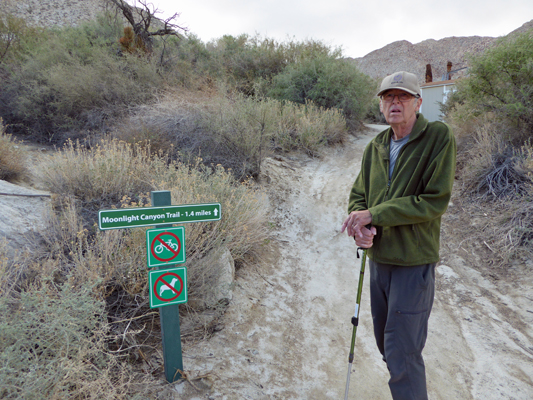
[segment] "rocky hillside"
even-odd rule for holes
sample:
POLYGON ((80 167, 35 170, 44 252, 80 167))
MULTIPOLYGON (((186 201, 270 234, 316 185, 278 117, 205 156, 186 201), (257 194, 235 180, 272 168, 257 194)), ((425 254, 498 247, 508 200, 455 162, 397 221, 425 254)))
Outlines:
POLYGON ((432 69, 433 81, 443 80, 443 76, 447 70, 447 62, 452 61, 452 71, 467 67, 465 56, 469 53, 475 54, 483 51, 494 43, 495 38, 474 36, 475 37, 451 37, 439 40, 428 39, 415 45, 407 41, 397 41, 355 60, 362 71, 373 78, 381 78, 394 72, 403 70, 412 72, 419 76, 421 82, 425 80, 426 65, 431 63, 432 69))
MULTIPOLYGON (((451 75, 452 79, 464 74, 464 67, 467 67, 467 55, 480 53, 494 44, 498 38, 473 36, 471 37, 450 37, 439 40, 429 39, 419 43, 413 44, 407 41, 399 41, 391 43, 360 58, 354 59, 364 73, 374 78, 381 78, 396 71, 405 70, 415 73, 419 76, 421 82, 425 82, 426 65, 431 63, 433 81, 439 81, 447 71, 447 63, 452 62, 452 71, 461 70, 451 75)), ((533 28, 533 19, 509 34, 521 33, 533 28)))
POLYGON ((81 23, 95 18, 98 13, 102 12, 106 0, 0 0, 0 13, 9 13, 21 18, 24 18, 29 25, 50 27, 53 26, 75 26, 81 23))

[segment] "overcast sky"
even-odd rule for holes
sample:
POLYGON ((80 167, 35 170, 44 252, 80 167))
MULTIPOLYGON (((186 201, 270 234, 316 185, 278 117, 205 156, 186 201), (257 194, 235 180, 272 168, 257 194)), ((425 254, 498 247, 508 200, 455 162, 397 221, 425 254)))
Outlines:
POLYGON ((204 43, 227 34, 236 35, 244 33, 277 39, 277 41, 315 39, 334 47, 342 47, 344 56, 351 57, 361 57, 394 41, 406 40, 414 44, 427 39, 440 39, 452 36, 484 36, 499 37, 507 34, 533 18, 533 0, 418 0, 398 2, 377 0, 193 0, 149 0, 163 13, 159 16, 164 17, 176 12, 181 14, 176 22, 198 36, 204 43))

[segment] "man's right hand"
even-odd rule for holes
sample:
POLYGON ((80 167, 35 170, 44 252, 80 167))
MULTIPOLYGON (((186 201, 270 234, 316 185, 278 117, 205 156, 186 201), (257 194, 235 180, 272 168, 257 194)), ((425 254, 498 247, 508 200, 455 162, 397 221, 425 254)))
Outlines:
POLYGON ((373 239, 377 232, 376 227, 373 226, 369 229, 365 227, 361 228, 361 230, 362 236, 356 235, 354 236, 355 240, 357 246, 366 249, 372 247, 373 243, 373 239))

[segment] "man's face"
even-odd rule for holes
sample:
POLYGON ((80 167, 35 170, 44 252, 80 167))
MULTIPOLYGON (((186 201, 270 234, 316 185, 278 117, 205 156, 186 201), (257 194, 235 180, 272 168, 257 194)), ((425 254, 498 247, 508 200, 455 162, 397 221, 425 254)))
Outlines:
POLYGON ((406 124, 416 119, 416 113, 420 108, 422 102, 422 98, 417 98, 402 90, 398 89, 392 89, 382 93, 380 104, 380 109, 389 125, 399 125, 406 124), (394 96, 391 102, 386 102, 385 97, 393 95, 394 96), (409 98, 400 100, 399 95, 409 98))

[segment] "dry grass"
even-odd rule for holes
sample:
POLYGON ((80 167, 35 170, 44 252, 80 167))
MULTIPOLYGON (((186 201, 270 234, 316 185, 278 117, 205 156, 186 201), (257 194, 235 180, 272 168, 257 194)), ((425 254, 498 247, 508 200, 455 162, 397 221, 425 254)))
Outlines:
POLYGON ((489 117, 480 117, 469 120, 469 124, 461 124, 462 119, 458 119, 455 114, 452 123, 454 132, 458 140, 457 172, 460 178, 461 188, 464 194, 473 195, 482 199, 512 197, 526 194, 528 185, 532 182, 527 172, 527 165, 523 163, 528 158, 527 154, 529 146, 516 149, 509 140, 513 133, 511 128, 500 123, 489 117))
POLYGON ((454 196, 453 202, 461 211, 459 218, 461 228, 454 227, 455 239, 473 244, 478 248, 484 249, 483 256, 483 262, 486 266, 507 268, 514 260, 529 259, 533 256, 533 193, 529 193, 528 197, 519 199, 495 200, 488 202, 478 202, 469 197, 464 197, 458 193, 454 196), (466 226, 462 221, 468 221, 466 226))
POLYGON ((201 116, 200 125, 212 138, 214 148, 224 160, 219 162, 226 164, 228 159, 232 163, 228 166, 242 174, 257 177, 260 172, 260 166, 262 159, 276 151, 286 152, 298 150, 315 156, 322 147, 341 142, 345 139, 347 132, 346 121, 339 110, 321 108, 308 101, 305 105, 269 99, 258 100, 240 95, 218 96, 207 105, 201 116))
MULTIPOLYGON (((146 279, 144 272, 146 253, 143 229, 123 231, 98 232, 93 225, 96 221, 94 213, 83 212, 86 208, 100 209, 111 208, 120 196, 118 207, 140 207, 148 205, 148 190, 171 190, 173 204, 190 204, 220 202, 223 210, 222 219, 217 222, 186 224, 187 254, 192 296, 198 284, 194 280, 197 262, 199 271, 205 269, 202 259, 209 251, 223 247, 229 249, 236 263, 242 263, 244 258, 259 252, 269 235, 266 225, 267 211, 265 195, 254 187, 252 182, 237 182, 231 173, 219 166, 213 169, 207 168, 198 159, 195 165, 190 166, 177 162, 170 162, 166 157, 150 156, 148 149, 113 140, 101 143, 94 151, 70 144, 56 156, 44 162, 40 169, 44 181, 52 192, 60 193, 62 197, 56 206, 60 213, 50 216, 50 228, 46 237, 47 251, 64 260, 62 268, 81 281, 88 276, 103 278, 104 286, 118 286, 129 295, 146 294, 146 279)), ((212 282, 208 281, 199 286, 206 287, 212 282)))
POLYGON ((189 160, 201 155, 206 165, 221 165, 232 170, 234 175, 243 179, 249 176, 258 177, 262 159, 274 152, 303 151, 311 155, 316 155, 322 147, 342 142, 347 134, 346 122, 341 112, 335 109, 324 109, 309 102, 305 105, 268 99, 259 100, 230 92, 223 87, 202 92, 179 89, 163 94, 154 105, 137 107, 130 117, 117 126, 114 136, 129 143, 150 143, 152 153, 161 152, 182 160, 189 160))
POLYGON ((533 255, 533 147, 528 143, 519 148, 514 147, 509 139, 513 137, 513 129, 494 120, 490 115, 467 119, 469 124, 460 125, 455 114, 454 131, 458 137, 458 186, 459 192, 455 200, 476 223, 468 233, 468 239, 476 240, 488 249, 494 263, 507 266, 514 258, 533 255), (474 218, 477 214, 489 217, 474 218))
POLYGON ((161 153, 174 155, 178 150, 184 152, 188 151, 192 152, 203 146, 204 139, 197 132, 199 113, 205 103, 209 101, 216 95, 216 91, 208 87, 204 87, 200 90, 189 90, 181 87, 177 87, 160 94, 151 105, 141 105, 133 109, 128 117, 119 122, 110 136, 131 144, 150 144, 151 151, 156 154, 161 153))
POLYGON ((5 127, 1 117, 0 119, 0 179, 12 182, 20 181, 28 177, 28 173, 26 167, 26 154, 21 145, 21 144, 10 135, 5 133, 5 127))

